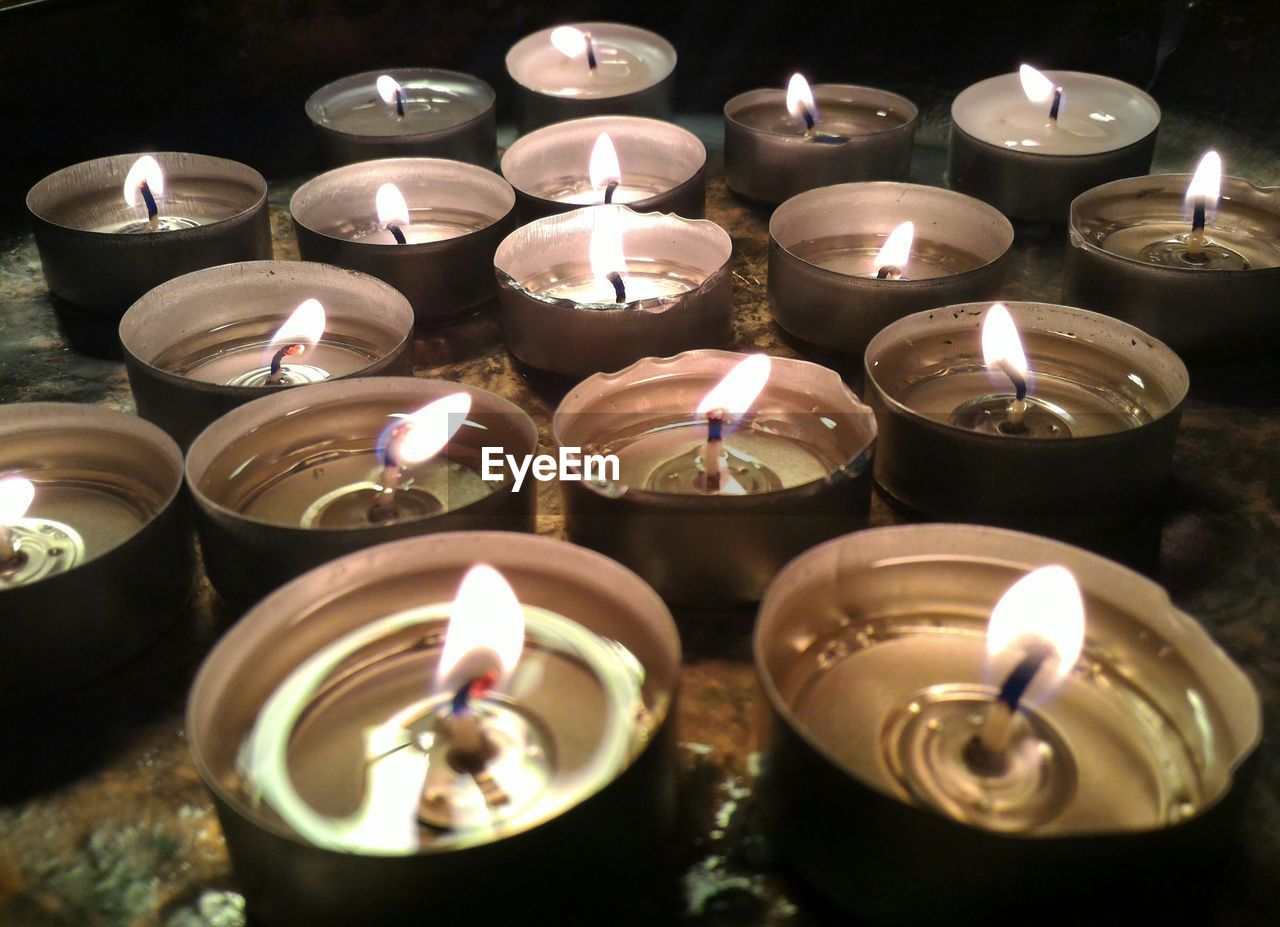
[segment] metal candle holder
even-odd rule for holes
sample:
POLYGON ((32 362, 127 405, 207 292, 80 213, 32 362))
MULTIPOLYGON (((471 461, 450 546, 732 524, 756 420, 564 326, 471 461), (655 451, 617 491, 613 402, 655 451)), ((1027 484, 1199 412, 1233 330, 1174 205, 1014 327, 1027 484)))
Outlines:
POLYGON ((327 315, 326 335, 306 356, 305 363, 335 378, 389 374, 413 374, 412 309, 402 295, 383 282, 360 273, 311 262, 265 261, 234 264, 191 273, 154 289, 132 306, 119 325, 131 390, 140 416, 159 425, 185 448, 203 428, 229 410, 272 391, 289 388, 310 379, 288 380, 280 384, 233 385, 234 376, 260 367, 270 355, 269 340, 299 304, 308 298, 319 299, 327 315))
POLYGON ((80 163, 52 173, 31 188, 26 199, 45 278, 51 293, 88 322, 113 326, 127 307, 157 284, 194 270, 239 261, 270 259, 272 252, 265 180, 256 170, 234 161, 197 154, 158 152, 154 155, 165 175, 165 191, 160 200, 161 226, 146 232, 146 210, 126 205, 122 193, 126 176, 139 155, 118 155, 80 163))
POLYGON ((510 477, 489 485, 479 479, 481 446, 493 446, 516 456, 536 453, 537 431, 531 419, 512 403, 482 389, 442 380, 372 377, 340 382, 330 382, 275 394, 235 409, 206 428, 192 444, 187 456, 186 477, 194 501, 205 566, 214 587, 232 604, 247 605, 301 573, 357 549, 413 535, 464 530, 532 531, 537 492, 515 492, 510 477), (432 401, 462 391, 472 398, 466 423, 436 458, 407 471, 415 478, 406 495, 406 514, 383 522, 357 517, 370 513, 380 467, 375 449, 391 415, 411 413, 432 401))
MULTIPOLYGON (((764 822, 776 846, 809 882, 867 924, 1009 923, 1068 895, 1085 909, 1129 900, 1149 912, 1180 878, 1200 879, 1217 854, 1228 850, 1238 814, 1242 767, 1260 741, 1261 707, 1256 688, 1193 618, 1175 607, 1161 587, 1117 564, 1068 545, 1021 533, 963 525, 913 525, 859 532, 810 550, 779 574, 762 603, 755 631, 755 660, 773 719, 759 794, 764 822), (949 700, 991 700, 996 690, 983 675, 987 620, 1001 594, 1026 572, 1052 563, 1071 569, 1083 592, 1087 635, 1084 654, 1056 693, 1028 710, 1026 723, 1058 744, 1041 755, 1048 769, 1075 765, 1075 779, 1045 781, 1065 786, 1036 820, 1012 821, 1024 811, 1020 803, 972 812, 994 816, 968 824, 926 801, 925 778, 940 754, 901 757, 897 749, 913 732, 911 719, 927 719, 949 700)), ((941 721, 920 736, 943 738, 949 725, 941 721)))
MULTIPOLYGON (((597 54, 614 50, 607 58, 616 60, 628 79, 619 83, 603 82, 591 76, 585 59, 573 60, 574 74, 556 72, 556 67, 567 63, 551 41, 552 27, 521 38, 508 52, 504 62, 513 87, 517 127, 521 134, 559 121, 599 115, 627 115, 666 118, 671 114, 677 52, 668 40, 652 32, 625 24, 592 22, 571 24, 575 28, 591 36, 597 54)), ((609 59, 600 64, 609 69, 609 59)))
POLYGON ((149 642, 174 616, 192 589, 194 552, 184 503, 179 499, 183 456, 173 441, 158 428, 132 416, 92 406, 62 403, 18 403, 0 407, 0 476, 22 476, 35 483, 35 498, 25 517, 11 528, 17 540, 20 562, 0 570, 0 704, 35 698, 79 684, 118 664, 149 642))
POLYGON ((1191 263, 1179 241, 1191 228, 1184 196, 1191 175, 1155 175, 1115 181, 1081 194, 1070 205, 1070 237, 1064 279, 1064 300, 1104 312, 1142 327, 1185 355, 1232 354, 1273 349, 1280 334, 1280 245, 1280 188, 1261 188, 1238 178, 1222 177, 1221 197, 1206 230, 1209 243, 1204 264, 1191 263))
MULTIPOLYGON (((238 882, 255 920, 274 925, 305 923, 319 927, 402 924, 407 911, 429 911, 443 923, 464 923, 483 909, 483 919, 589 919, 610 908, 662 854, 676 811, 674 705, 680 662, 679 639, 670 614, 650 588, 628 571, 599 555, 559 541, 509 533, 470 532, 403 540, 355 553, 319 568, 278 590, 243 617, 219 642, 196 677, 188 706, 187 731, 196 766, 212 792, 238 882), (504 575, 526 611, 525 661, 545 660, 546 686, 535 682, 525 701, 508 703, 540 714, 552 764, 563 763, 624 723, 633 739, 629 757, 605 782, 575 784, 559 774, 550 781, 558 807, 550 816, 508 822, 486 839, 451 845, 449 833, 418 828, 408 835, 419 848, 378 854, 321 847, 303 838, 245 782, 242 749, 270 696, 302 663, 336 641, 386 622, 387 616, 452 600, 464 571, 481 561, 504 575), (532 623, 549 615, 577 624, 577 634, 614 653, 642 683, 635 713, 593 730, 585 709, 596 696, 583 665, 571 679, 562 679, 561 659, 537 643, 532 623), (494 892, 495 873, 501 874, 503 892, 494 892)), ((345 663, 309 709, 289 747, 295 777, 306 776, 306 730, 369 715, 369 699, 420 701, 429 696, 443 628, 441 619, 371 640, 358 661, 345 663)), ((362 773, 348 754, 361 746, 358 740, 326 740, 320 799, 362 773)))
POLYGON ((514 228, 515 194, 503 179, 483 168, 454 161, 425 158, 397 158, 351 164, 325 173, 300 186, 289 203, 301 257, 368 273, 391 284, 409 299, 419 323, 434 322, 470 311, 497 297, 491 264, 497 244, 514 228), (398 245, 377 219, 374 196, 384 183, 394 183, 408 203, 410 224, 401 231, 409 241, 398 245))
POLYGON ((635 570, 669 600, 707 605, 725 605, 756 601, 779 568, 806 548, 865 524, 870 488, 869 466, 877 431, 874 417, 833 371, 808 362, 773 357, 770 378, 748 417, 726 439, 725 450, 758 461, 761 473, 777 482, 779 487, 740 495, 702 493, 689 484, 697 464, 689 454, 702 446, 707 425, 693 412, 702 398, 744 355, 702 349, 667 358, 646 358, 619 372, 593 375, 569 392, 554 414, 551 431, 561 447, 578 447, 589 453, 615 453, 621 462, 619 477, 562 483, 569 539, 605 553, 635 570), (674 474, 675 490, 655 489, 652 483, 682 457, 689 457, 687 472, 674 474))
POLYGON ((539 370, 577 379, 602 370, 618 370, 642 357, 668 355, 689 349, 723 345, 730 340, 732 311, 731 237, 715 223, 663 214, 639 214, 624 206, 597 206, 539 219, 516 230, 500 244, 494 259, 503 329, 508 348, 517 359, 539 370), (594 278, 588 258, 591 237, 597 221, 612 221, 622 226, 629 296, 624 305, 575 294, 594 292, 594 278))
POLYGON ((988 304, 962 304, 914 314, 888 326, 869 343, 865 356, 866 391, 878 420, 880 437, 875 476, 881 487, 902 504, 935 519, 974 521, 1083 535, 1157 508, 1171 471, 1173 450, 1189 380, 1185 365, 1168 347, 1131 325, 1084 310, 1040 303, 1005 303, 1020 334, 1034 381, 1028 395, 1027 434, 1007 434, 993 410, 1006 408, 1014 394, 1006 378, 984 366, 980 330, 988 304))
POLYGON ((445 158, 491 167, 496 156, 495 94, 491 86, 477 77, 449 70, 426 68, 398 68, 352 75, 322 86, 306 101, 305 110, 315 132, 325 165, 334 166, 380 158, 419 157, 445 158), (406 115, 398 118, 395 107, 381 99, 375 83, 382 74, 391 77, 403 87, 407 98, 406 115))
POLYGON ((912 102, 896 94, 874 88, 841 84, 819 84, 810 88, 820 111, 829 114, 835 121, 827 132, 820 121, 814 133, 806 134, 786 109, 786 90, 771 88, 752 90, 733 97, 724 105, 726 182, 735 193, 768 204, 776 204, 806 190, 845 182, 906 179, 919 112, 912 102))
POLYGON ((939 188, 910 184, 882 182, 837 185, 800 193, 775 210, 769 224, 768 286, 773 317, 787 331, 821 347, 860 356, 873 336, 891 322, 918 310, 997 296, 1007 273, 1014 230, 1003 214, 979 200, 939 188), (894 227, 910 219, 917 229, 909 262, 898 279, 876 279, 875 256, 894 227))
POLYGON ((587 172, 594 143, 603 132, 608 134, 617 151, 622 171, 622 180, 610 200, 639 212, 668 212, 689 218, 702 218, 705 213, 705 183, 706 149, 695 135, 671 123, 635 116, 598 116, 559 123, 536 130, 516 140, 501 158, 502 173, 515 189, 521 217, 527 221, 603 202, 603 193, 591 189, 587 172))

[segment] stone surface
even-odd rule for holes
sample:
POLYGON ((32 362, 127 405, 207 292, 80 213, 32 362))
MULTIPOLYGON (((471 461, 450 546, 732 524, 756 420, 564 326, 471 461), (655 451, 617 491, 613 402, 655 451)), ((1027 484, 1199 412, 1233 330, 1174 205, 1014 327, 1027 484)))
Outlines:
MULTIPOLYGON (((190 605, 168 634, 125 667, 52 703, 10 710, 0 739, 0 922, 11 927, 142 927, 232 927, 246 922, 213 808, 184 744, 182 714, 186 690, 202 656, 233 619, 202 578, 190 605)), ((1213 901, 1217 922, 1244 925, 1276 923, 1275 873, 1280 870, 1280 454, 1280 424, 1273 364, 1265 360, 1233 370, 1197 370, 1177 450, 1177 477, 1163 524, 1150 527, 1159 555, 1138 559, 1173 595, 1178 604, 1202 619, 1260 687, 1269 722, 1248 807, 1238 880, 1213 901)), ((684 908, 674 919, 683 924, 827 924, 841 921, 777 865, 751 823, 751 789, 759 770, 762 711, 750 657, 751 614, 679 614, 687 659, 679 715, 685 812, 674 856, 681 868, 684 908)), ((71 353, 53 323, 33 242, 24 231, 11 229, 0 248, 0 400, 65 400, 132 409, 123 367, 71 353)), ((518 371, 505 351, 494 318, 483 314, 446 329, 422 334, 417 341, 417 375, 464 381, 498 392, 533 414, 548 446, 549 414, 564 387, 518 371)), ((767 213, 729 194, 717 169, 710 185, 708 214, 734 237, 735 348, 822 360, 856 379, 857 362, 821 356, 783 336, 771 320, 766 297, 767 213)), ((1231 172, 1264 183, 1280 182, 1278 150, 1259 146, 1246 135, 1169 113, 1162 133, 1156 169, 1185 170, 1205 144, 1219 144, 1231 172)), ((1008 298, 1057 299, 1063 244, 1061 232, 1021 228, 1008 298)), ((938 183, 945 160, 945 110, 932 106, 921 130, 913 174, 921 181, 938 183)), ((285 207, 294 183, 274 184, 271 195, 277 258, 297 257, 285 207)), ((557 490, 545 484, 540 493, 539 533, 563 533, 557 490)), ((694 119, 691 126, 718 147, 718 119, 694 119)), ((876 497, 871 522, 881 526, 901 519, 876 497)))

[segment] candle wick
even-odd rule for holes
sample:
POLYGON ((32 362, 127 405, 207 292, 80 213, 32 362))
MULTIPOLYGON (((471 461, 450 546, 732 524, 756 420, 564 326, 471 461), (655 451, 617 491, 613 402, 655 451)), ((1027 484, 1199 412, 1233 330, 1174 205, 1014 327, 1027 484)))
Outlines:
POLYGON ((626 291, 624 281, 620 273, 614 271, 607 274, 606 278, 613 286, 615 293, 615 301, 618 303, 626 303, 626 291))
POLYGON ((1025 400, 1027 392, 1027 385, 1026 380, 1022 373, 1015 368, 1007 359, 1001 359, 997 363, 1001 370, 1009 379, 1014 387, 1016 400, 1020 402, 1025 400))
POLYGON ((1191 232, 1187 239, 1187 258, 1193 262, 1199 262, 1203 260, 1203 251, 1206 237, 1205 230, 1207 219, 1207 197, 1200 196, 1195 198, 1193 209, 1193 215, 1191 232))
POLYGON ((154 196, 146 180, 142 180, 138 186, 138 190, 145 203, 148 213, 149 220, 154 223, 158 216, 158 207, 154 196))
POLYGON ((407 240, 403 232, 397 224, 389 224, 385 227, 391 233, 397 244, 406 244, 407 240))
POLYGON ((888 279, 896 280, 901 278, 902 274, 900 268, 890 265, 884 265, 877 270, 876 278, 881 280, 888 279))
POLYGON ((270 366, 270 371, 266 382, 273 384, 280 384, 285 382, 286 374, 283 368, 283 360, 289 356, 298 356, 306 352, 306 345, 297 343, 284 346, 274 354, 270 366))
POLYGON ((707 413, 707 441, 703 450, 704 488, 709 493, 720 493, 722 477, 720 462, 723 445, 723 427, 726 413, 722 410, 712 410, 707 413))
POLYGON ((816 121, 812 112, 807 106, 801 106, 801 114, 806 126, 805 134, 808 135, 814 130, 816 121))
POLYGON ((409 427, 404 421, 394 423, 385 429, 379 439, 376 454, 382 469, 377 493, 368 514, 370 522, 377 523, 394 520, 396 516, 395 500, 404 478, 404 469, 396 457, 395 450, 409 427))
POLYGON ((596 71, 598 64, 595 51, 594 42, 591 33, 587 32, 584 35, 586 46, 587 62, 590 71, 593 75, 596 71))
POLYGON ((964 759, 971 769, 982 776, 999 776, 1007 767, 1007 751, 1012 732, 1013 719, 1025 694, 1052 652, 1049 648, 1038 646, 1030 649, 1005 679, 984 721, 981 731, 973 737, 964 750, 964 759))
POLYGON ((612 204, 614 194, 619 184, 619 180, 611 180, 605 187, 603 203, 607 205, 612 204))
POLYGON ((406 116, 405 107, 405 102, 404 93, 402 89, 397 88, 395 91, 395 103, 397 115, 398 118, 402 119, 406 116))
POLYGON ((1056 122, 1059 117, 1059 113, 1063 95, 1063 87, 1057 87, 1054 92, 1053 98, 1049 114, 1049 119, 1056 122))
POLYGON ((9 526, 0 525, 0 574, 11 572, 26 561, 26 554, 19 546, 13 531, 9 526))

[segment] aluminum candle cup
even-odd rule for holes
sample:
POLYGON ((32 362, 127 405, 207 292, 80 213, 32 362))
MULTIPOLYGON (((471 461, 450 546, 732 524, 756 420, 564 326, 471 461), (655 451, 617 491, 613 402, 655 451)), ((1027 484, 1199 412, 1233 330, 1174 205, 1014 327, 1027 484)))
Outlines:
POLYGON ((171 439, 154 426, 128 415, 91 406, 61 403, 25 403, 0 406, 0 479, 19 476, 35 485, 30 504, 17 511, 0 499, 0 535, 7 535, 0 561, 0 704, 38 697, 79 684, 125 660, 153 638, 171 620, 189 594, 193 582, 194 552, 185 507, 178 497, 182 476, 182 454, 171 439))
POLYGON ((689 218, 702 218, 705 212, 705 183, 706 149, 695 135, 669 122, 632 116, 602 116, 568 121, 539 129, 516 140, 502 157, 502 173, 515 189, 521 215, 526 221, 604 202, 604 191, 593 188, 588 171, 594 146, 601 133, 608 135, 617 153, 621 179, 609 196, 612 203, 626 205, 638 212, 668 212, 689 218))
POLYGON ((735 96, 724 105, 726 182, 735 193, 769 204, 778 204, 803 191, 844 182, 904 179, 908 173, 918 111, 913 103, 902 96, 873 88, 840 84, 817 84, 811 88, 821 116, 812 133, 806 134, 804 124, 788 113, 785 90, 771 88, 754 90, 735 96))
POLYGON ((454 161, 423 158, 400 158, 350 164, 323 174, 300 186, 291 199, 290 208, 302 258, 355 269, 387 281, 410 300, 418 323, 429 323, 471 311, 497 297, 491 262, 498 243, 514 228, 515 194, 503 179, 483 168, 454 161), (409 222, 395 224, 407 241, 400 245, 376 212, 375 199, 381 185, 393 183, 406 200, 409 222))
POLYGON ((771 309, 778 324, 792 334, 824 348, 860 356, 873 336, 889 323, 918 310, 997 296, 1003 283, 1014 234, 1009 221, 995 209, 975 199, 946 190, 919 185, 882 182, 838 185, 801 193, 780 206, 770 218, 768 283, 771 309), (906 220, 914 223, 915 235, 905 267, 896 268, 892 279, 878 279, 878 255, 893 230, 906 220))
MULTIPOLYGON (((322 567, 278 590, 239 621, 219 642, 197 676, 188 707, 187 730, 196 765, 213 794, 238 882, 255 920, 272 925, 305 923, 316 927, 403 924, 406 912, 427 911, 441 923, 466 923, 482 910, 482 920, 579 919, 614 905, 662 855, 676 810, 673 709, 680 663, 679 639, 670 615, 653 591, 630 572, 599 555, 556 540, 503 533, 471 532, 399 541, 356 553, 322 567), (475 709, 500 748, 489 779, 511 798, 485 821, 456 827, 419 824, 424 772, 437 736, 432 726, 450 699, 434 685, 448 615, 464 572, 480 561, 493 566, 510 584, 524 612, 524 649, 511 675, 475 709), (527 744, 521 756, 507 748, 521 736, 527 744)), ((459 802, 479 798, 479 789, 451 774, 445 783, 459 802)))
POLYGON ((232 262, 271 258, 272 250, 264 178, 252 168, 230 160, 188 153, 158 152, 153 155, 163 173, 163 193, 157 196, 158 214, 155 226, 150 225, 146 206, 128 206, 123 194, 126 177, 140 155, 118 155, 81 163, 50 174, 30 189, 26 199, 47 285, 53 294, 91 317, 113 325, 127 307, 157 284, 194 270, 232 262))
POLYGON ((306 102, 305 111, 314 128, 325 164, 334 166, 373 159, 419 156, 451 159, 491 167, 496 156, 495 91, 484 81, 465 73, 429 68, 399 68, 383 71, 371 71, 346 77, 321 87, 306 102), (402 88, 403 116, 394 101, 385 101, 379 94, 378 79, 386 75, 402 88))
POLYGON ((779 574, 761 605, 754 642, 756 664, 774 719, 759 793, 764 821, 777 847, 814 886, 868 923, 1007 923, 1067 896, 1089 911, 1097 902, 1110 910, 1125 899, 1147 910, 1184 901, 1168 891, 1181 877, 1202 881, 1207 867, 1230 844, 1239 769, 1259 743, 1260 697, 1243 672, 1159 586, 1119 565, 1074 547, 1027 534, 963 525, 913 525, 854 533, 804 554, 779 574), (982 724, 999 684, 987 667, 987 626, 994 606, 1008 588, 1032 569, 1053 564, 1069 569, 1082 589, 1086 640, 1084 653, 1055 691, 1020 708, 1014 720, 1027 747, 1007 777, 974 777, 954 752, 982 724), (941 805, 943 788, 964 787, 971 797, 1000 793, 988 803, 941 805))
POLYGON ((1059 225, 1066 222, 1072 199, 1092 187, 1121 178, 1146 174, 1150 168, 1161 112, 1155 101, 1140 89, 1109 77, 1070 71, 1046 71, 1045 76, 1064 91, 1058 120, 1047 117, 1051 104, 1030 102, 1024 93, 1017 72, 989 78, 967 88, 953 100, 948 174, 950 187, 989 202, 1011 218, 1059 225))
POLYGON ((904 505, 933 518, 977 521, 1072 534, 1083 533, 1156 509, 1167 485, 1182 404, 1190 384, 1186 367, 1167 346, 1128 324, 1084 310, 1031 302, 1005 304, 1019 333, 1031 369, 1022 430, 1011 429, 1007 414, 1015 395, 1007 376, 984 365, 981 329, 989 304, 964 304, 913 314, 887 327, 870 342, 865 355, 866 397, 876 411, 880 436, 875 478, 882 488, 904 505))
POLYGON ((578 378, 603 370, 618 370, 642 357, 668 355, 694 348, 723 346, 730 340, 732 312, 731 237, 715 223, 662 214, 639 214, 624 206, 598 206, 540 219, 516 230, 500 244, 494 259, 503 329, 509 350, 520 361, 542 371, 578 378), (626 301, 617 303, 614 286, 594 273, 589 255, 593 236, 621 235, 626 301))
POLYGON ((518 456, 536 453, 537 431, 531 419, 512 403, 484 390, 441 380, 379 377, 321 384, 274 395, 232 411, 200 433, 187 455, 186 478, 197 507, 197 521, 206 570, 219 593, 232 604, 249 604, 304 571, 357 549, 413 535, 462 530, 532 531, 537 492, 515 492, 509 476, 486 482, 482 477, 482 447, 493 447, 518 456), (445 449, 420 463, 406 463, 390 505, 379 505, 386 482, 379 452, 392 417, 412 413, 433 401, 460 392, 472 400, 464 421, 451 419, 447 424, 458 429, 445 449))
POLYGON ((1210 211, 1204 262, 1189 259, 1185 241, 1190 228, 1189 209, 1183 199, 1191 175, 1156 175, 1116 181, 1086 192, 1072 202, 1069 245, 1064 280, 1064 300, 1102 311, 1138 325, 1189 356, 1273 350, 1280 328, 1280 195, 1275 188, 1259 188, 1239 178, 1224 177, 1219 205, 1210 211))
POLYGON ((618 473, 579 482, 562 481, 569 539, 603 552, 634 569, 669 600, 706 605, 729 605, 757 600, 778 569, 802 550, 865 524, 870 488, 869 468, 877 427, 872 414, 831 370, 803 361, 773 358, 769 379, 750 412, 723 437, 730 481, 716 494, 699 487, 708 420, 695 412, 700 400, 745 356, 726 351, 702 350, 667 358, 647 358, 619 372, 593 375, 567 394, 552 419, 553 436, 562 447, 581 447, 584 453, 617 455, 618 473))
POLYGON ((506 70, 513 83, 517 124, 521 133, 563 120, 600 115, 670 116, 677 53, 668 40, 645 29, 618 23, 592 22, 544 29, 523 38, 510 49, 506 57, 506 70), (553 34, 567 28, 578 37, 567 45, 557 36, 563 48, 553 42, 553 34))
POLYGON ((139 415, 163 427, 184 449, 205 426, 235 407, 276 390, 330 379, 383 374, 413 374, 412 309, 403 296, 385 283, 360 273, 316 263, 292 261, 264 261, 228 265, 196 272, 155 288, 131 307, 119 325, 130 384, 139 415), (268 371, 276 347, 272 340, 298 306, 306 299, 317 299, 325 310, 324 335, 296 361, 286 358, 280 383, 269 382, 268 371))

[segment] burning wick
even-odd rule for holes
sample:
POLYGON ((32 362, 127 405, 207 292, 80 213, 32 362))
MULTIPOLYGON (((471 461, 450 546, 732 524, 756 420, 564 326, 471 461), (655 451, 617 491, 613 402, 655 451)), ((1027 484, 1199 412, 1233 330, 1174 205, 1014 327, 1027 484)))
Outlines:
POLYGON ((621 180, 621 170, 616 149, 608 133, 600 133, 593 146, 588 165, 588 178, 593 190, 603 190, 603 203, 607 205, 612 204, 614 194, 621 180))
POLYGON ((381 468, 380 489, 369 512, 370 522, 384 522, 397 518, 396 497, 403 484, 408 467, 433 457, 445 447, 466 420, 471 406, 469 393, 461 392, 433 401, 412 414, 399 418, 385 428, 379 438, 376 454, 381 468))
POLYGON ((265 383, 273 385, 281 385, 288 382, 288 373, 283 365, 286 358, 300 356, 319 342, 324 332, 326 321, 324 309, 317 299, 312 298, 303 301, 271 338, 268 348, 279 346, 272 357, 265 383))
POLYGON ((377 78, 376 85, 377 91, 385 103, 394 104, 397 118, 402 119, 406 116, 405 110, 406 96, 402 85, 389 75, 381 75, 377 78))
POLYGON ((153 223, 158 219, 158 207, 154 196, 147 181, 143 179, 138 186, 138 190, 144 201, 148 212, 149 221, 153 223))
POLYGON ((605 205, 612 204, 613 196, 619 184, 618 180, 610 180, 605 189, 603 201, 605 205))
POLYGON ((1009 418, 1002 429, 1008 433, 1017 434, 1025 430, 1023 420, 1027 410, 1027 380, 1028 366, 1023 348, 1014 322, 1003 304, 996 303, 988 311, 984 320, 981 334, 984 362, 989 367, 997 367, 1009 378, 1015 390, 1015 398, 1009 407, 1009 418))
POLYGON ((597 68, 597 62, 593 40, 590 32, 586 32, 584 35, 588 67, 593 74, 597 68))
POLYGON ((1056 87, 1054 91, 1053 98, 1049 114, 1049 120, 1057 121, 1063 94, 1063 87, 1056 87))
POLYGON ((598 64, 592 36, 589 32, 584 32, 571 26, 561 26, 553 30, 550 36, 550 40, 554 47, 567 57, 572 58, 585 54, 589 72, 593 77, 596 73, 598 64))
POLYGON ((1204 261, 1203 251, 1206 241, 1205 229, 1207 220, 1207 212, 1210 202, 1216 204, 1220 194, 1221 176, 1221 158, 1216 152, 1211 150, 1202 157, 1187 189, 1186 200, 1192 204, 1193 214, 1191 231, 1187 239, 1187 251, 1186 258, 1190 261, 1197 263, 1204 261))
POLYGON ((703 460, 706 492, 717 493, 721 490, 721 458, 723 451, 723 427, 726 413, 722 408, 707 412, 707 439, 703 453, 703 460))
POLYGON ((891 233, 877 255, 876 264, 878 269, 874 277, 881 280, 889 279, 896 280, 901 279, 904 268, 910 256, 910 251, 914 236, 914 224, 909 220, 897 226, 891 233))
POLYGON ((1048 117, 1051 122, 1056 123, 1058 119, 1063 95, 1063 88, 1058 86, 1043 73, 1028 65, 1022 64, 1019 69, 1019 76, 1025 96, 1033 103, 1041 103, 1051 100, 1048 117))
POLYGON ((623 303, 627 302, 625 284, 620 272, 612 271, 606 275, 606 279, 612 284, 615 294, 615 301, 619 303, 623 303))
POLYGON ((164 192, 164 174, 159 164, 152 155, 144 155, 136 160, 131 166, 126 176, 124 187, 124 198, 128 206, 136 206, 140 195, 148 213, 148 225, 151 230, 158 226, 158 210, 157 197, 162 196, 164 192))
POLYGON ((590 266, 594 277, 608 282, 612 286, 615 304, 624 304, 627 300, 626 287, 622 272, 627 269, 626 257, 623 251, 622 232, 619 215, 623 211, 620 206, 618 210, 604 206, 593 209, 593 224, 588 252, 590 266))
POLYGON ((11 572, 26 561, 26 553, 20 548, 11 526, 25 516, 34 498, 35 491, 33 482, 21 477, 9 477, 0 480, 0 574, 11 572))
POLYGON ((293 343, 281 348, 274 354, 270 366, 270 371, 267 378, 268 383, 278 385, 286 382, 287 375, 283 367, 283 362, 286 357, 296 357, 305 353, 308 345, 301 343, 293 343))
POLYGON ((808 83, 801 74, 797 73, 792 75, 788 85, 786 101, 787 108, 791 115, 802 119, 805 125, 805 136, 811 135, 818 120, 817 106, 808 83))
POLYGON ((408 205, 402 193, 395 184, 385 183, 380 186, 375 195, 375 210, 380 222, 393 237, 397 244, 407 244, 407 239, 401 227, 411 223, 408 205))
POLYGON ((703 488, 707 493, 720 493, 724 487, 721 460, 724 455, 723 432, 725 424, 746 414, 763 389, 769 377, 771 362, 767 355, 755 354, 747 357, 730 370, 723 379, 704 396, 695 412, 707 418, 707 440, 702 450, 703 488))

